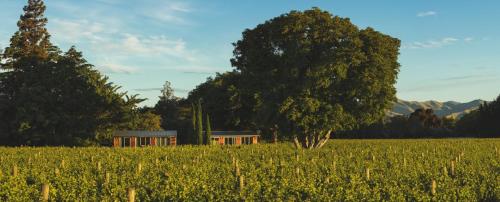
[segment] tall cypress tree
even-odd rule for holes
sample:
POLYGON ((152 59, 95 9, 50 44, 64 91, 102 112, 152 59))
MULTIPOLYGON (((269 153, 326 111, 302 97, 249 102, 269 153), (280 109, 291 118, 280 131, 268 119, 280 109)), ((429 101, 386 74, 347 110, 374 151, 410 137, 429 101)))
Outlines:
POLYGON ((194 103, 191 103, 192 110, 192 114, 191 118, 192 122, 192 127, 190 131, 190 138, 189 142, 191 142, 193 144, 197 144, 197 126, 196 128, 197 122, 197 112, 196 107, 194 103))
POLYGON ((196 122, 197 129, 196 127, 196 132, 198 139, 197 143, 200 145, 204 144, 203 143, 203 122, 202 111, 201 100, 198 100, 197 105, 197 118, 196 122))
POLYGON ((210 145, 211 145, 211 139, 212 131, 211 132, 210 118, 208 112, 206 115, 206 123, 205 140, 205 144, 210 145))
POLYGON ((10 38, 10 46, 6 48, 1 58, 6 62, 0 66, 4 69, 9 69, 20 70, 27 65, 14 65, 22 58, 32 58, 35 60, 53 59, 53 57, 57 57, 60 53, 57 47, 53 46, 50 40, 50 35, 45 27, 48 21, 44 16, 44 13, 46 8, 42 0, 28 0, 28 4, 23 9, 24 12, 17 24, 19 30, 10 38))

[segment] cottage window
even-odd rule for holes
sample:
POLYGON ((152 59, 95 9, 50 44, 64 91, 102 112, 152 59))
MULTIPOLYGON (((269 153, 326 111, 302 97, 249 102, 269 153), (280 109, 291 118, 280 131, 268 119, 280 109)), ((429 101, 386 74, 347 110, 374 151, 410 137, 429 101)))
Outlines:
POLYGON ((235 137, 226 137, 225 140, 225 144, 230 145, 235 144, 235 137))
POLYGON ((141 137, 139 140, 139 145, 142 146, 147 146, 151 145, 151 138, 149 137, 141 137))
POLYGON ((123 147, 127 147, 131 146, 130 141, 130 137, 122 137, 120 141, 121 142, 121 146, 123 147))
POLYGON ((164 138, 162 137, 158 137, 157 140, 157 145, 160 146, 164 146, 165 145, 164 140, 164 138))
POLYGON ((251 144, 252 142, 251 141, 251 137, 242 137, 242 144, 251 144))
POLYGON ((211 142, 213 145, 218 143, 219 142, 219 138, 217 137, 212 137, 211 140, 211 142))

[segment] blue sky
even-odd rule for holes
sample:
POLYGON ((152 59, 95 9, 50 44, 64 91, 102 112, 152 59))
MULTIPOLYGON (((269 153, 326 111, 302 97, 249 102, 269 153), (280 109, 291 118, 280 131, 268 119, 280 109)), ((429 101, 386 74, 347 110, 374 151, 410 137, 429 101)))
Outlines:
MULTIPOLYGON (((316 6, 342 17, 347 17, 360 28, 371 27, 402 40, 400 57, 401 69, 396 86, 399 98, 409 100, 468 101, 476 99, 493 100, 500 92, 500 29, 498 25, 500 1, 494 0, 472 1, 443 0, 439 1, 424 0, 416 1, 386 0, 371 1, 303 0, 256 0, 248 1, 210 0, 46 0, 49 31, 52 35, 52 41, 65 51, 73 44, 82 52, 87 60, 124 90, 148 99, 144 104, 152 106, 156 103, 164 81, 171 81, 177 96, 184 97, 193 88, 218 72, 232 70, 229 60, 232 56, 232 43, 240 39, 242 30, 252 28, 266 20, 292 10, 303 10, 316 6)), ((17 30, 16 24, 26 0, 0 0, 0 47, 6 47, 12 34, 17 30)))

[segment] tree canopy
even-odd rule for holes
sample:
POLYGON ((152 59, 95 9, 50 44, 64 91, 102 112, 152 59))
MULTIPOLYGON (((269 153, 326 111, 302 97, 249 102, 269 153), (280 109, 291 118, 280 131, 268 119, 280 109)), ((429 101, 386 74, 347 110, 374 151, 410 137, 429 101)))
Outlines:
POLYGON ((210 115, 211 123, 215 130, 244 130, 255 129, 253 105, 255 105, 254 100, 251 95, 247 94, 241 82, 241 76, 239 72, 234 71, 232 72, 219 73, 213 78, 208 78, 207 81, 199 85, 193 90, 189 94, 187 99, 191 102, 195 102, 201 98, 203 101, 203 107, 206 113, 210 115))
POLYGON ((395 99, 395 84, 399 67, 398 59, 400 40, 376 31, 372 28, 360 29, 351 23, 349 19, 336 16, 316 8, 304 12, 294 11, 269 20, 252 29, 248 29, 243 32, 243 38, 234 44, 234 57, 231 61, 233 66, 242 74, 243 88, 256 98, 257 102, 255 106, 260 126, 270 128, 277 124, 284 135, 294 137, 297 146, 310 148, 322 146, 334 131, 351 128, 359 124, 372 123, 382 118, 395 99))
POLYGON ((12 36, 10 46, 6 48, 2 55, 3 60, 1 66, 4 71, 0 75, 0 102, 1 128, 3 139, 2 143, 14 145, 85 145, 103 143, 109 143, 111 132, 116 129, 130 127, 130 122, 136 118, 136 105, 142 101, 135 96, 127 96, 125 92, 119 92, 119 87, 109 82, 107 78, 93 68, 73 46, 64 54, 50 42, 50 36, 45 27, 47 20, 44 16, 45 6, 42 0, 29 0, 18 23, 19 30, 12 36))

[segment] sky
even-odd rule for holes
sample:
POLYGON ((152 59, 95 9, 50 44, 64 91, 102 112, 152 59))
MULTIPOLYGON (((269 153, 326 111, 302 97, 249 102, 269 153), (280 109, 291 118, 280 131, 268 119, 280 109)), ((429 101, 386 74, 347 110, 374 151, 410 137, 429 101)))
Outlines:
MULTIPOLYGON (((477 99, 492 100, 500 94, 500 27, 497 22, 500 17, 500 0, 467 1, 449 0, 415 0, 411 1, 391 0, 364 1, 358 0, 251 0, 92 0, 46 0, 46 16, 49 21, 47 28, 52 36, 51 41, 63 50, 75 45, 78 50, 83 52, 84 57, 115 84, 121 86, 121 90, 147 99, 142 105, 152 106, 157 102, 160 91, 165 81, 170 81, 177 97, 186 97, 188 92, 217 72, 231 71, 232 44, 241 38, 243 30, 253 28, 267 20, 293 10, 303 10, 318 7, 341 17, 348 18, 361 29, 369 27, 402 40, 399 61, 401 65, 396 86, 398 99, 421 101, 432 100, 465 102, 477 99)), ((10 38, 17 29, 16 24, 27 0, 0 0, 0 49, 8 46, 10 38)))

